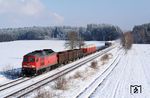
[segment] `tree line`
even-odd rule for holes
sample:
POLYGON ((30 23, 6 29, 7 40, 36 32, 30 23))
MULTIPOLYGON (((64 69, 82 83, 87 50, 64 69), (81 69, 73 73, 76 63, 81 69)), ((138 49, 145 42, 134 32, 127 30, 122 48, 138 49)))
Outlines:
POLYGON ((105 24, 88 24, 87 27, 80 27, 62 26, 44 27, 38 27, 36 26, 32 27, 14 28, 10 28, 0 29, 0 42, 8 41, 21 40, 42 40, 53 39, 66 40, 68 35, 68 33, 72 32, 76 32, 83 40, 94 40, 99 41, 110 40, 114 40, 120 37, 120 35, 122 32, 122 30, 117 26, 105 24))
POLYGON ((148 24, 139 25, 135 26, 132 31, 132 32, 134 39, 134 43, 139 43, 144 44, 142 43, 146 44, 150 44, 150 23, 146 23, 148 24))

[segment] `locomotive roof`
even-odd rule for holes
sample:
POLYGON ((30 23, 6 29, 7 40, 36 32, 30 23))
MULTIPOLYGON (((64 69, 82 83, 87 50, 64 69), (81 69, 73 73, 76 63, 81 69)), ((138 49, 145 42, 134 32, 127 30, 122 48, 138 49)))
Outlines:
POLYGON ((49 55, 55 52, 51 49, 45 49, 43 50, 36 50, 25 55, 26 56, 44 56, 49 55))

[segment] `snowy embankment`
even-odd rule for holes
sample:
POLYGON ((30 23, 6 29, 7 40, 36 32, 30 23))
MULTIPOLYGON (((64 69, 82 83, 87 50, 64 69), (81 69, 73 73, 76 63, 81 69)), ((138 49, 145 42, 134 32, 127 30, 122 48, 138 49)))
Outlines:
MULTIPOLYGON (((30 52, 35 50, 46 49, 51 49, 57 52, 58 51, 66 50, 66 48, 64 46, 65 41, 57 40, 33 40, 29 41, 28 40, 24 41, 17 41, 5 42, 1 42, 0 45, 1 50, 0 53, 1 54, 0 57, 0 85, 3 82, 9 81, 9 79, 5 77, 2 73, 4 68, 10 67, 10 66, 14 68, 20 69, 21 67, 23 56, 24 55, 30 52)), ((102 45, 105 43, 103 42, 91 41, 87 41, 86 44, 91 44, 102 45)))
POLYGON ((133 47, 127 54, 123 56, 119 64, 118 65, 105 80, 106 81, 103 81, 102 85, 99 86, 95 92, 91 97, 92 98, 150 98, 150 60, 150 45, 143 45, 139 44, 141 45, 133 45, 133 47), (131 85, 136 86, 134 85, 140 86, 141 84, 141 88, 138 87, 136 88, 131 87, 131 85))
MULTIPOLYGON (((139 45, 135 44, 132 48, 127 54, 123 56, 118 64, 113 70, 104 80, 101 84, 92 95, 91 98, 149 98, 150 94, 150 70, 150 50, 150 45, 139 45), (142 89, 141 94, 139 90, 138 93, 131 93, 130 85, 140 85, 142 86, 141 91, 142 89)), ((98 65, 99 67, 95 69, 91 67, 91 63, 88 63, 72 72, 67 74, 65 77, 66 79, 66 84, 64 84, 68 87, 64 90, 56 89, 56 84, 57 80, 53 82, 50 83, 41 89, 45 92, 49 92, 49 95, 53 96, 53 98, 73 98, 77 95, 92 82, 95 78, 99 76, 102 71, 109 66, 116 56, 118 52, 117 48, 109 52, 110 53, 112 54, 112 58, 110 58, 108 62, 103 63, 105 62, 100 61, 101 56, 94 61, 98 61, 98 65)), ((10 64, 16 68, 21 68, 21 64, 23 55, 34 50, 39 49, 49 48, 55 50, 53 51, 57 51, 64 50, 64 41, 16 41, 12 42, 8 42, 0 43, 1 50, 0 53, 0 71, 5 66, 10 64)), ((37 93, 40 95, 41 91, 36 92, 35 90, 35 92, 29 95, 30 98, 35 97, 37 93)), ((0 78, 0 83, 4 82, 7 80, 5 78, 1 73, 0 78)), ((99 42, 87 42, 90 43, 100 44, 99 42)))

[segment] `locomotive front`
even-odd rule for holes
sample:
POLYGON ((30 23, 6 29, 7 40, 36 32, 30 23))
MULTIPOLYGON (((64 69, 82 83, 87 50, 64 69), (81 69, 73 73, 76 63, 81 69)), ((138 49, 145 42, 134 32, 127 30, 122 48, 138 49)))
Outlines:
POLYGON ((38 63, 38 58, 35 56, 30 55, 26 55, 23 57, 22 68, 22 74, 25 75, 34 75, 36 72, 36 67, 38 63))
POLYGON ((24 56, 22 64, 22 74, 26 76, 27 75, 31 76, 41 74, 46 71, 48 71, 52 69, 53 68, 55 68, 58 62, 57 57, 57 52, 56 54, 53 50, 49 49, 45 49, 43 50, 37 50, 29 53, 24 56))

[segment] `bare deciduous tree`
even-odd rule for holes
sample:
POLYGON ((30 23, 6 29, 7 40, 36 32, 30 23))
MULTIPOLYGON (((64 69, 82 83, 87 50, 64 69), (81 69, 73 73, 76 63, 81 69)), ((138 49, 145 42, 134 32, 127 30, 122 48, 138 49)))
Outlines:
POLYGON ((78 44, 78 48, 80 48, 85 45, 83 38, 79 37, 78 44))
POLYGON ((84 42, 82 38, 80 37, 79 36, 76 32, 71 32, 69 33, 68 34, 68 40, 66 40, 65 45, 65 47, 70 49, 74 49, 78 47, 78 48, 82 48, 80 47, 84 45, 84 42))
POLYGON ((127 53, 127 50, 131 49, 133 42, 133 37, 131 33, 132 32, 126 32, 124 33, 123 34, 121 40, 122 47, 126 50, 127 53))

